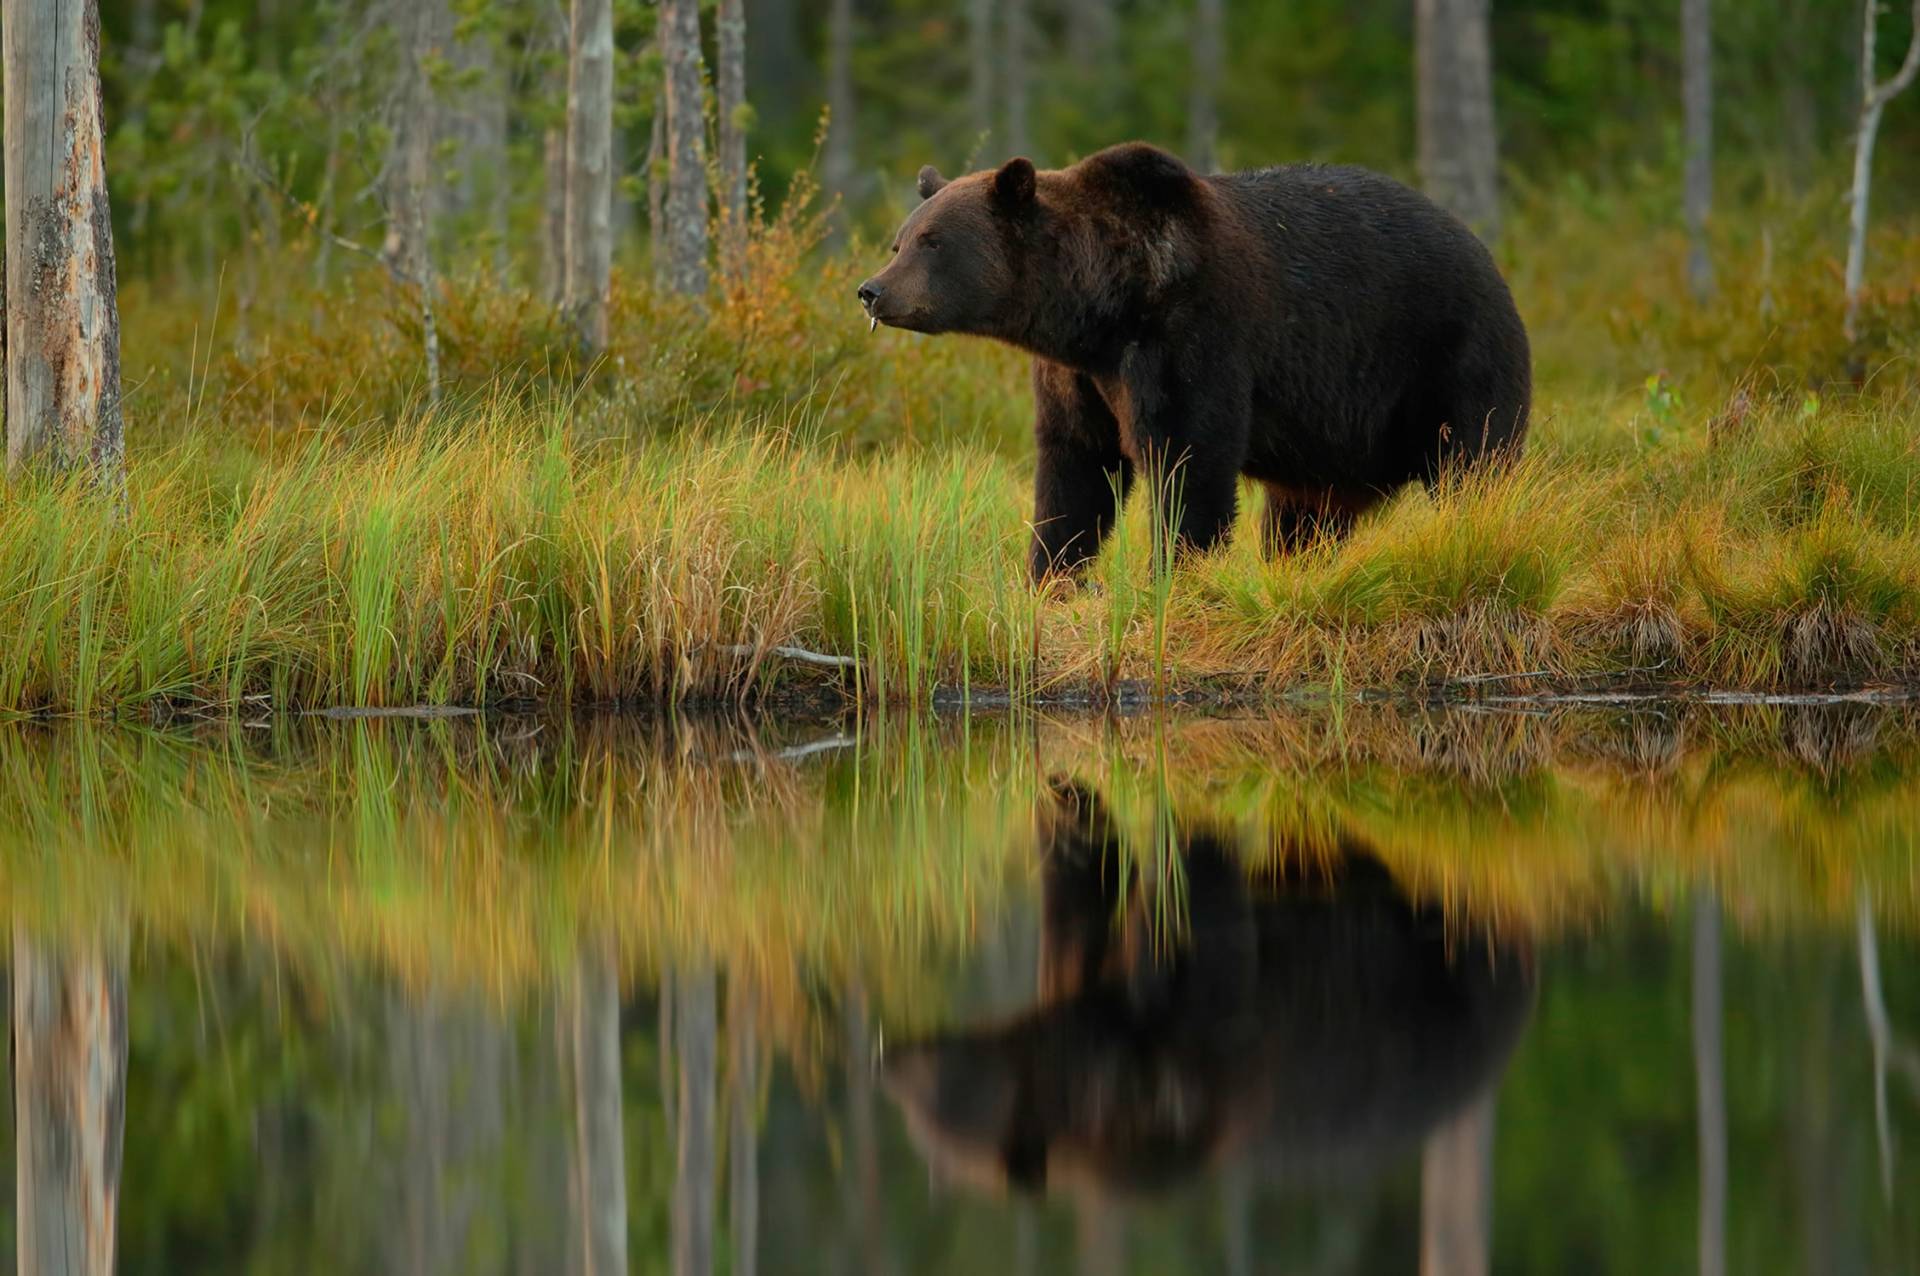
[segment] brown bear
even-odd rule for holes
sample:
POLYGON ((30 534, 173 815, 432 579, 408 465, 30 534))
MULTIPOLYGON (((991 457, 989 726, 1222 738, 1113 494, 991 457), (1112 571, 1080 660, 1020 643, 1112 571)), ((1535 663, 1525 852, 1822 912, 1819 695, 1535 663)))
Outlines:
POLYGON ((1349 526, 1355 516, 1411 480, 1432 483, 1451 468, 1518 453, 1531 406, 1527 331, 1489 252, 1465 225, 1415 190, 1365 169, 1307 164, 1204 177, 1159 148, 1132 142, 1103 150, 1063 170, 1038 171, 1025 157, 948 182, 929 166, 918 175, 922 201, 894 237, 892 262, 857 289, 869 320, 923 333, 961 332, 1000 339, 1034 354, 1037 458, 1033 575, 1075 571, 1096 554, 1138 472, 1165 473, 1178 497, 1176 533, 1183 548, 1206 550, 1231 530, 1241 474, 1264 485, 1267 544, 1288 549, 1349 526))
POLYGON ((1039 811, 1042 899, 1039 1005, 1010 1019, 889 1048, 884 1078, 921 1150, 942 1173, 990 1189, 1087 1191, 1121 1197, 1165 1190, 1234 1162, 1283 1187, 1372 1180, 1495 1088, 1531 1011, 1535 969, 1526 944, 1449 928, 1439 909, 1409 900, 1376 857, 1352 841, 1331 861, 1303 853, 1283 856, 1283 867, 1251 877, 1221 838, 1197 829, 1182 838, 1181 918, 1157 922, 1097 795, 1060 780, 1039 811))

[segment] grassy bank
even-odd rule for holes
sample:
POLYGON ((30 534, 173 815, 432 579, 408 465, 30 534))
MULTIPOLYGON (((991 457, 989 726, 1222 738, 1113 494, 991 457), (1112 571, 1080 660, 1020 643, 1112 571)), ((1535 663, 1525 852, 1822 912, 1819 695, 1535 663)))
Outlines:
POLYGON ((846 298, 871 252, 816 253, 817 225, 798 213, 756 231, 749 273, 699 312, 656 295, 633 268, 618 278, 606 359, 578 368, 544 304, 493 277, 453 271, 438 300, 445 394, 429 407, 419 379, 417 300, 364 273, 313 288, 296 244, 274 270, 257 260, 213 294, 130 288, 127 316, 131 480, 123 505, 37 478, 13 483, 0 504, 0 712, 122 714, 152 709, 251 714, 337 704, 734 700, 825 684, 871 705, 994 686, 1021 698, 1108 694, 1125 684, 1246 694, 1511 688, 1486 676, 1529 674, 1563 685, 1632 683, 1773 689, 1920 681, 1920 430, 1920 230, 1894 221, 1880 231, 1862 341, 1843 344, 1824 203, 1761 202, 1720 234, 1721 295, 1707 308, 1686 299, 1680 238, 1663 224, 1665 191, 1523 199, 1501 251, 1536 338, 1539 394, 1529 460, 1514 473, 1401 496, 1342 542, 1269 563, 1254 550, 1252 499, 1231 548, 1161 571, 1138 509, 1093 573, 1093 587, 1034 595, 1023 576, 1031 460, 1021 359, 987 343, 864 332, 846 298), (836 658, 837 671, 777 653, 782 646, 836 658))
POLYGON ((255 713, 309 706, 735 698, 825 677, 865 700, 926 701, 936 688, 1009 687, 1017 697, 1158 678, 1176 690, 1226 680, 1262 691, 1424 688, 1489 674, 1775 689, 1911 680, 1920 674, 1920 450, 1902 409, 1882 404, 1757 407, 1735 437, 1684 439, 1649 450, 1547 426, 1533 456, 1513 474, 1404 495, 1343 542, 1264 562, 1246 525, 1226 551, 1160 570, 1138 509, 1085 588, 1033 594, 1023 576, 1026 464, 974 447, 850 456, 747 422, 632 443, 581 440, 564 413, 498 400, 449 411, 352 446, 321 432, 272 456, 220 448, 198 436, 138 459, 124 506, 73 485, 17 484, 0 510, 0 707, 17 712, 122 713, 153 705, 255 713), (775 653, 783 646, 850 658, 854 667, 831 673, 775 653))

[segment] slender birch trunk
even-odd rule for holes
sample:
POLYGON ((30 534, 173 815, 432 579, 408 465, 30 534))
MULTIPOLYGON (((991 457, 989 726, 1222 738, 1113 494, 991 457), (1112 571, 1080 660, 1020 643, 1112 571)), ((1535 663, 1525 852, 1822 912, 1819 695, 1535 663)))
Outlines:
POLYGON ((678 975, 674 1001, 678 1091, 675 1170, 671 1223, 672 1269, 676 1276, 705 1276, 712 1271, 715 1185, 715 1115, 717 1043, 715 976, 711 966, 678 975))
POLYGON ((1497 141, 1493 98, 1488 0, 1416 0, 1417 119, 1420 176, 1427 193, 1461 218, 1491 243, 1499 229, 1497 141))
POLYGON ((748 226, 748 174, 746 132, 751 120, 745 92, 746 30, 744 0, 719 0, 716 16, 717 99, 722 227, 721 260, 724 275, 737 280, 743 270, 748 226))
POLYGON ((0 15, 0 58, 4 63, 5 288, 5 419, 9 473, 38 458, 60 469, 86 464, 102 485, 117 490, 123 481, 124 455, 116 268, 105 171, 97 0, 6 0, 0 15))
POLYGON ((17 1271, 35 1276, 109 1276, 114 1270, 126 1092, 128 1027, 124 952, 110 956, 104 943, 71 953, 54 953, 15 927, 12 979, 17 1271))
POLYGON ((1188 163, 1198 172, 1209 173, 1215 169, 1218 126, 1216 91, 1222 72, 1224 33, 1224 0, 1195 0, 1189 111, 1188 163))
POLYGON ((972 132, 970 146, 977 147, 991 134, 993 123, 994 63, 994 0, 968 0, 969 82, 969 119, 972 132))
POLYGON ((1890 80, 1877 81, 1876 58, 1878 0, 1864 0, 1860 71, 1862 95, 1852 179, 1849 245, 1845 269, 1845 302, 1844 334, 1850 343, 1859 339, 1858 316, 1864 277, 1873 153, 1881 120, 1887 104, 1910 86, 1920 71, 1920 0, 1914 0, 1910 43, 1900 68, 1890 80))
POLYGON ((1685 148, 1684 209, 1689 242, 1687 277, 1696 301, 1703 303, 1710 299, 1715 286, 1706 230, 1712 202, 1712 99, 1711 0, 1682 0, 1683 92, 1685 148))
POLYGON ((1496 1095, 1488 1090, 1427 1138, 1422 1157, 1420 1273, 1424 1276, 1484 1276, 1490 1268, 1493 1185, 1493 1155, 1496 1095))
POLYGON ((755 1024, 756 1005, 748 983, 736 976, 730 980, 727 1020, 730 1078, 729 1115, 729 1215, 732 1246, 732 1271, 735 1276, 757 1276, 760 1195, 757 1120, 760 1057, 755 1024))
POLYGON ((605 348, 607 341, 607 308, 612 252, 613 29, 611 0, 572 0, 569 45, 566 162, 566 263, 562 307, 584 352, 592 356, 605 348))
POLYGON ((666 201, 666 282, 672 291, 691 297, 703 297, 708 287, 708 216, 704 113, 702 103, 703 62, 698 0, 662 0, 660 21, 665 65, 666 130, 668 173, 666 201))
POLYGON ((1719 902, 1710 891, 1701 890, 1694 903, 1692 962, 1692 1032, 1696 1076, 1699 1182, 1698 1260, 1700 1276, 1724 1276, 1726 1269, 1726 1235, 1728 1188, 1728 1159, 1723 1040, 1723 1007, 1719 902))
POLYGON ((844 205, 835 218, 836 234, 845 226, 845 204, 852 199, 856 134, 856 105, 852 78, 853 0, 831 0, 828 19, 827 88, 828 127, 823 156, 823 180, 827 194, 844 205))
POLYGON ((576 967, 567 1044, 573 1079, 573 1144, 569 1180, 575 1226, 573 1246, 574 1269, 584 1276, 621 1276, 628 1271, 627 1212, 619 1038, 619 989, 611 955, 603 950, 581 954, 576 967))
POLYGON ((1004 21, 1002 65, 1006 106, 1006 148, 1009 156, 1028 154, 1031 143, 1029 128, 1030 82, 1028 58, 1031 35, 1029 0, 1003 0, 1004 21))

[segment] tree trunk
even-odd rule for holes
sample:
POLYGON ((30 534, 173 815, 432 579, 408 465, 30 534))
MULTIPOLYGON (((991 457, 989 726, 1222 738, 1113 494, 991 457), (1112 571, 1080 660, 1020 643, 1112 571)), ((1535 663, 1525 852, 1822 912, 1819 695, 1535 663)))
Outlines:
POLYGON ((746 31, 744 0, 719 0, 716 16, 718 143, 720 154, 720 192, 722 219, 722 271, 729 279, 738 279, 743 269, 747 235, 748 183, 746 133, 750 120, 745 91, 746 31))
POLYGON ((116 271, 104 162, 97 0, 5 0, 0 41, 4 46, 4 166, 6 266, 5 419, 9 473, 32 458, 43 458, 57 468, 88 464, 103 485, 119 489, 124 466, 116 271))
POLYGON ((445 200, 434 170, 434 155, 440 132, 440 102, 429 74, 430 63, 444 52, 451 39, 451 14, 446 0, 390 0, 391 22, 401 41, 401 56, 389 116, 391 143, 383 175, 382 190, 387 220, 384 252, 395 270, 416 283, 424 273, 422 266, 431 251, 430 238, 445 200))
POLYGON ((730 1056, 729 1149, 730 1192, 729 1203, 733 1276, 756 1276, 759 1223, 759 1189, 757 1122, 759 1091, 759 1054, 754 1018, 756 1007, 746 982, 737 976, 730 980, 727 1024, 730 1056))
POLYGON ((1096 86, 1108 70, 1114 46, 1115 30, 1113 0, 1067 0, 1067 38, 1069 58, 1074 66, 1096 86))
POLYGON ((467 225, 477 231, 476 241, 485 247, 497 277, 506 270, 509 165, 507 159, 510 87, 502 66, 501 52, 492 33, 483 31, 454 41, 454 63, 462 77, 461 99, 451 116, 460 178, 456 191, 457 210, 467 225))
POLYGON ((1216 91, 1222 75, 1224 0, 1196 0, 1192 44, 1192 78, 1190 90, 1188 162, 1197 172, 1210 173, 1215 169, 1218 126, 1216 91))
POLYGON ((1696 301, 1704 303, 1713 295, 1713 274, 1706 229, 1712 201, 1712 83, 1711 0, 1682 0, 1683 91, 1685 147, 1684 210, 1689 241, 1688 282, 1696 301))
POLYGON ((1420 176, 1427 193, 1491 242, 1498 234, 1498 158, 1493 99, 1488 0, 1416 0, 1417 119, 1420 176))
POLYGON ((612 251, 611 212, 613 104, 613 37, 611 0, 572 0, 570 29, 566 164, 566 269, 562 305, 581 348, 588 356, 601 352, 607 343, 607 307, 612 251))
POLYGON ((613 1276, 627 1272, 627 1212, 619 1033, 619 987, 610 953, 583 953, 577 961, 568 1048, 573 1074, 573 1155, 569 1177, 576 1225, 573 1269, 585 1276, 613 1276))
POLYGON ((1002 61, 1005 80, 1006 118, 1006 148, 1009 156, 1028 154, 1030 146, 1029 123, 1029 101, 1030 85, 1028 54, 1031 35, 1029 0, 1004 0, 1004 47, 1002 61))
MULTIPOLYGON (((17 1270, 35 1276, 108 1276, 114 1269, 126 1088, 128 1029, 124 956, 109 957, 100 943, 78 953, 54 954, 15 927, 12 978, 17 1270)), ((21 1, 8 0, 10 17, 21 1)))
POLYGON ((645 162, 648 205, 648 227, 654 286, 658 291, 667 288, 667 225, 665 209, 666 187, 665 173, 666 155, 666 126, 665 87, 663 82, 655 97, 650 127, 649 146, 645 162))
POLYGON ((865 990, 857 984, 848 989, 845 1013, 845 1032, 847 1096, 847 1167, 841 1175, 849 1232, 858 1257, 857 1269, 873 1276, 891 1276, 892 1266, 881 1187, 874 1076, 875 1070, 873 1046, 865 990))
POLYGON ((1720 920, 1718 901, 1711 892, 1702 888, 1694 903, 1692 962, 1692 1023, 1697 1099, 1697 1125, 1700 1181, 1698 1242, 1699 1276, 1723 1276, 1726 1269, 1726 1221, 1728 1182, 1727 1124, 1724 1077, 1720 920))
POLYGON ((674 995, 678 1098, 675 1124, 676 1154, 671 1223, 671 1248, 675 1276, 707 1276, 713 1269, 715 1146, 716 1002, 714 973, 710 966, 679 975, 674 995))
POLYGON ((691 298, 705 295, 708 281, 707 254, 708 217, 705 130, 702 101, 703 64, 698 0, 662 0, 660 17, 666 75, 665 91, 668 176, 665 214, 668 226, 666 281, 671 290, 691 298))
POLYGON ((1484 1276, 1490 1265, 1493 1149, 1495 1094, 1490 1091, 1479 1096, 1427 1139, 1422 1157, 1420 1270, 1423 1276, 1484 1276))
POLYGON ((852 200, 856 128, 856 106, 852 76, 852 54, 854 17, 852 0, 831 0, 828 24, 827 81, 828 131, 825 141, 823 160, 823 179, 827 193, 842 205, 835 215, 835 233, 844 228, 847 215, 845 205, 852 200))
POLYGON ((1851 195, 1849 247, 1845 270, 1845 294, 1844 334, 1850 343, 1858 340, 1858 312, 1863 285, 1873 151, 1885 105, 1909 87, 1920 70, 1920 0, 1914 0, 1911 36, 1908 50, 1896 75, 1886 82, 1877 82, 1876 53, 1878 0, 1865 0, 1860 68, 1862 92, 1851 195))
POLYGON ((972 132, 970 148, 979 148, 992 132, 994 83, 993 76, 994 54, 993 28, 994 16, 994 0, 968 0, 969 73, 969 120, 972 132))

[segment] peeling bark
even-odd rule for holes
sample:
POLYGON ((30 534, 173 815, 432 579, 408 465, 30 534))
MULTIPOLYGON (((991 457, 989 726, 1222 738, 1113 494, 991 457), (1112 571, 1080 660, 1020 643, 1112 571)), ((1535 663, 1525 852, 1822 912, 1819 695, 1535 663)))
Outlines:
POLYGON ((613 37, 611 0, 572 0, 567 120, 566 263, 563 307, 585 352, 596 355, 607 343, 607 306, 611 266, 613 37))
POLYGON ((754 1021, 756 1002, 746 982, 737 976, 730 981, 727 1012, 730 1075, 729 1120, 729 1216, 732 1241, 732 1271, 735 1276, 756 1276, 759 1226, 759 1182, 757 1120, 760 1057, 754 1021))
POLYGON ((1218 121, 1216 89, 1222 75, 1224 32, 1224 0, 1196 0, 1192 44, 1192 66, 1190 90, 1188 163, 1199 173, 1210 173, 1215 170, 1218 121))
POLYGON ((1712 203, 1712 62, 1710 0, 1682 0, 1683 90, 1685 147, 1684 213, 1690 243, 1687 272, 1690 287, 1696 300, 1705 303, 1713 293, 1713 275, 1707 240, 1707 223, 1712 203))
MULTIPOLYGON (((856 104, 852 78, 853 0, 831 0, 828 17, 827 86, 828 129, 823 152, 823 178, 828 194, 844 205, 853 198, 854 159, 856 138, 856 104)), ((843 208, 834 219, 836 235, 845 226, 846 216, 843 208)))
POLYGON ((723 273, 730 278, 738 278, 743 268, 747 234, 748 186, 746 131, 750 119, 745 92, 746 24, 743 0, 719 0, 716 16, 717 96, 721 210, 723 219, 721 249, 723 273))
POLYGON ((574 1108, 572 1164, 569 1179, 575 1222, 574 1262, 569 1268, 586 1276, 610 1276, 628 1271, 626 1194, 619 1037, 619 986, 610 953, 600 951, 582 955, 577 963, 568 1046, 572 1067, 574 1108))
POLYGON ((665 88, 668 173, 666 201, 666 281, 671 291, 698 298, 708 290, 707 247, 708 221, 704 115, 702 101, 703 62, 697 0, 661 0, 661 37, 666 70, 665 88))
POLYGON ((715 974, 710 966, 677 975, 674 1002, 677 1023, 674 1037, 677 1063, 678 1104, 675 1123, 676 1149, 671 1224, 672 1271, 678 1276, 705 1276, 713 1270, 716 1037, 715 974))
POLYGON ((1425 191, 1491 243, 1498 233, 1498 158, 1493 97, 1488 0, 1416 0, 1417 116, 1420 177, 1425 191))
POLYGON ((104 161, 97 0, 6 0, 1 40, 4 62, 6 234, 6 422, 9 472, 38 457, 59 469, 88 465, 105 486, 119 487, 124 467, 116 272, 104 161))
POLYGON ((1420 1270, 1423 1276, 1484 1276, 1490 1269, 1492 1223, 1495 1096, 1491 1091, 1479 1096, 1428 1137, 1422 1152, 1420 1270))
POLYGON ((12 977, 16 1184, 17 1271, 41 1276, 107 1276, 114 1269, 127 1071, 127 1010, 124 956, 109 956, 101 943, 70 953, 53 953, 15 927, 12 977))

